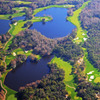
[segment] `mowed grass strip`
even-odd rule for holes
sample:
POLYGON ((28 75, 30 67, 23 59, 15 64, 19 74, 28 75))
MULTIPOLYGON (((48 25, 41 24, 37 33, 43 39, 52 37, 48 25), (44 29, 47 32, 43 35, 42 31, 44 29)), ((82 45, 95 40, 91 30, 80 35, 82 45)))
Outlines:
POLYGON ((95 77, 97 78, 93 81, 96 83, 98 83, 99 82, 100 84, 100 77, 95 77))
POLYGON ((92 71, 93 71, 93 73, 88 75, 87 74, 88 77, 88 81, 92 75, 93 77, 94 75, 94 79, 90 82, 95 83, 97 83, 97 81, 100 82, 98 80, 100 76, 100 73, 98 69, 93 66, 90 62, 87 57, 88 57, 88 53, 85 48, 83 48, 84 52, 84 56, 85 54, 84 59, 86 67, 85 72, 86 74, 92 71), (98 78, 97 79, 97 77, 98 77, 98 78))
POLYGON ((66 89, 69 95, 71 96, 72 100, 83 100, 79 97, 77 97, 77 92, 75 92, 76 86, 76 84, 74 82, 74 77, 75 76, 71 75, 72 69, 72 65, 71 67, 70 63, 64 61, 60 58, 54 57, 51 62, 52 63, 56 63, 59 68, 64 70, 65 74, 64 82, 66 86, 66 89))
POLYGON ((78 9, 79 10, 74 11, 73 16, 68 17, 67 20, 74 24, 77 28, 77 32, 76 39, 77 37, 79 38, 74 41, 75 42, 78 44, 81 42, 84 42, 84 39, 82 38, 87 38, 87 31, 82 29, 81 24, 81 22, 79 20, 79 15, 81 12, 84 7, 85 9, 86 4, 87 6, 90 1, 85 2, 83 5, 81 5, 83 6, 78 9), (84 34, 84 35, 83 36, 83 34, 84 34))

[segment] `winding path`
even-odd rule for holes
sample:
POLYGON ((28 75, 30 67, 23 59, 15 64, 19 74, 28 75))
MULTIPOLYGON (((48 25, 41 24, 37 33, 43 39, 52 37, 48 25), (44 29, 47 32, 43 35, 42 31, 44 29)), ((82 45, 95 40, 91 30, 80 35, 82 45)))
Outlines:
POLYGON ((75 90, 77 89, 75 87, 71 87, 71 86, 66 84, 66 86, 75 90))
POLYGON ((10 38, 5 44, 3 48, 4 50, 5 48, 8 43, 13 37, 12 35, 10 38))
POLYGON ((6 100, 6 98, 7 90, 3 87, 2 82, 0 79, 1 87, 5 92, 4 99, 5 100, 6 100))

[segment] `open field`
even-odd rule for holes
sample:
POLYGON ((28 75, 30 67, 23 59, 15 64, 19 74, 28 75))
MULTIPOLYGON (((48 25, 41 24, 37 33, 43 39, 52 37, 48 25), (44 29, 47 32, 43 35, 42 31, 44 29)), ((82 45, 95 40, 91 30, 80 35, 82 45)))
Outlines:
POLYGON ((55 57, 54 57, 51 62, 52 63, 56 63, 59 68, 64 70, 65 74, 65 77, 64 82, 66 86, 66 89, 69 95, 70 95, 73 100, 81 100, 81 98, 77 97, 77 92, 75 92, 76 86, 76 84, 74 82, 74 77, 75 76, 71 75, 72 67, 68 62, 66 62, 59 58, 55 57))

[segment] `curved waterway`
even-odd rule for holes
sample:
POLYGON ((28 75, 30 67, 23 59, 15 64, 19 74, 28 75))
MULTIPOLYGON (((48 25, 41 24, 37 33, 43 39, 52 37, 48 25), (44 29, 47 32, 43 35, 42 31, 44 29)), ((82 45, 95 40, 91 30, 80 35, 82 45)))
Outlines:
POLYGON ((51 8, 44 10, 36 14, 35 16, 38 17, 46 15, 46 16, 49 15, 53 17, 53 20, 45 23, 44 25, 42 22, 37 22, 33 23, 33 26, 28 29, 35 29, 40 32, 41 32, 41 34, 49 38, 54 38, 63 37, 71 33, 72 31, 75 27, 71 22, 67 21, 66 22, 67 13, 67 9, 65 8, 51 8))
POLYGON ((43 57, 38 63, 34 63, 30 62, 29 57, 26 62, 21 65, 17 66, 17 68, 9 72, 6 77, 5 80, 4 84, 10 88, 14 90, 18 91, 19 87, 24 86, 29 83, 34 82, 34 81, 42 79, 42 77, 49 73, 49 69, 50 70, 48 66, 47 67, 48 61, 49 63, 54 56, 46 56, 48 57, 43 57))

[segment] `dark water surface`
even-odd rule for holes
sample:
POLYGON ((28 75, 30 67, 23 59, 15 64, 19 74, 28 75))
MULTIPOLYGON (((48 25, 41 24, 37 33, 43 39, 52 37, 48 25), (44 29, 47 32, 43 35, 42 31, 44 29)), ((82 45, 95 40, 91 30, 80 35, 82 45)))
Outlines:
POLYGON ((63 8, 49 8, 51 9, 47 9, 40 12, 36 14, 36 16, 40 17, 38 16, 51 15, 53 18, 53 20, 45 23, 44 25, 42 22, 37 22, 33 23, 33 26, 29 28, 31 29, 35 29, 40 32, 41 32, 41 34, 49 38, 54 38, 63 37, 67 35, 73 31, 71 30, 75 28, 75 27, 71 22, 67 21, 66 20, 67 13, 67 9, 63 8))
POLYGON ((0 35, 3 34, 5 34, 7 31, 8 33, 8 31, 10 28, 9 23, 10 25, 10 20, 6 20, 0 19, 0 35))
POLYGON ((15 20, 19 21, 20 20, 24 20, 25 18, 25 16, 20 16, 22 17, 14 17, 13 20, 15 20))
POLYGON ((49 73, 49 66, 48 68, 47 63, 51 61, 51 59, 55 56, 46 56, 48 57, 44 57, 37 63, 33 63, 29 61, 29 57, 26 62, 21 65, 20 65, 15 69, 8 73, 5 79, 5 80, 4 84, 8 86, 10 88, 14 90, 18 91, 19 87, 24 86, 29 83, 34 82, 34 81, 42 79, 42 77, 49 73))

